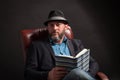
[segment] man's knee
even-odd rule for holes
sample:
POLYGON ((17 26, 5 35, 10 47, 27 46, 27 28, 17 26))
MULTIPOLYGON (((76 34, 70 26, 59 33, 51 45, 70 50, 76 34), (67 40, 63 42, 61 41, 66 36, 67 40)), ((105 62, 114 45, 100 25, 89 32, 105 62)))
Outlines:
POLYGON ((79 75, 83 72, 81 70, 77 69, 73 69, 70 73, 74 76, 81 76, 79 75))
POLYGON ((85 71, 81 70, 78 68, 77 69, 73 69, 71 72, 73 76, 79 77, 82 78, 80 77, 85 77, 87 74, 85 71))
POLYGON ((88 73, 84 71, 79 69, 80 68, 75 68, 77 69, 73 69, 70 73, 71 75, 75 77, 80 79, 81 80, 94 80, 88 73))

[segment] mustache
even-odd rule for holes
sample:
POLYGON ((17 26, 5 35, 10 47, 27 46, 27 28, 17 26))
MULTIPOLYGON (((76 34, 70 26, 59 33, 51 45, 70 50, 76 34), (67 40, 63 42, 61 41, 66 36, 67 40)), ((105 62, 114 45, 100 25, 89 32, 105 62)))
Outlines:
POLYGON ((58 33, 58 31, 54 31, 51 33, 58 33))
POLYGON ((58 31, 54 31, 50 34, 55 34, 55 33, 59 34, 59 32, 58 31))

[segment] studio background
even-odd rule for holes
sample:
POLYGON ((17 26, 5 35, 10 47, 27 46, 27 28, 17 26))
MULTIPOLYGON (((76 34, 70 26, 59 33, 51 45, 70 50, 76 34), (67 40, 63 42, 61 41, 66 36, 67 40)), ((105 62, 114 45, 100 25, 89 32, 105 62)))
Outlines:
POLYGON ((119 41, 119 33, 118 26, 119 28, 118 19, 119 15, 118 10, 119 10, 118 3, 114 0, 115 1, 99 0, 12 0, 6 1, 1 2, 1 17, 0 38, 0 71, 1 75, 0 80, 9 80, 7 79, 16 80, 24 80, 23 75, 24 64, 23 60, 23 56, 21 40, 21 36, 20 31, 24 29, 34 28, 43 27, 43 23, 47 18, 49 11, 55 9, 59 9, 63 11, 69 22, 73 30, 75 38, 81 39, 85 47, 90 48, 91 50, 91 54, 98 62, 100 67, 100 71, 104 72, 111 80, 118 80, 120 79, 119 74, 120 71, 119 66, 119 48, 118 48, 120 44, 119 41))

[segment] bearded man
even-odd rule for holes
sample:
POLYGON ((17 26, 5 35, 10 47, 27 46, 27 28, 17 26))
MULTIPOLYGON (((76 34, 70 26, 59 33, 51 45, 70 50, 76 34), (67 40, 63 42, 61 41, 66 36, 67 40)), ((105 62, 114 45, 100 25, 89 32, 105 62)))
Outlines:
POLYGON ((44 22, 44 23, 48 30, 48 36, 46 36, 46 38, 42 40, 32 42, 28 49, 27 54, 25 69, 25 73, 24 75, 26 80, 95 80, 95 78, 94 77, 98 70, 98 65, 96 61, 91 57, 90 58, 90 64, 89 71, 85 72, 87 71, 80 70, 79 68, 76 68, 70 71, 70 72, 64 67, 57 67, 55 64, 55 56, 60 55, 64 55, 73 56, 77 54, 77 52, 79 52, 84 48, 83 45, 80 40, 76 39, 71 39, 73 40, 68 39, 65 35, 65 32, 69 26, 68 20, 65 18, 63 12, 59 10, 51 10, 48 16, 48 20, 44 22))

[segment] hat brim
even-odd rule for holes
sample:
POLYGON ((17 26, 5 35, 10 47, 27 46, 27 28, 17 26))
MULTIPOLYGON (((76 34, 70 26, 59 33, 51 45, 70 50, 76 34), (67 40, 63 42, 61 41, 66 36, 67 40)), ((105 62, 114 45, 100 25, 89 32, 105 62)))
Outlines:
POLYGON ((56 21, 62 21, 67 24, 68 24, 68 22, 66 18, 58 16, 54 16, 56 17, 52 17, 43 23, 45 24, 43 25, 47 25, 49 22, 56 21))

